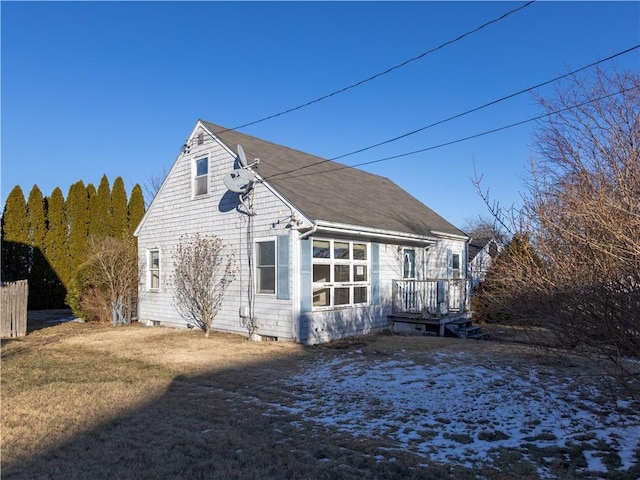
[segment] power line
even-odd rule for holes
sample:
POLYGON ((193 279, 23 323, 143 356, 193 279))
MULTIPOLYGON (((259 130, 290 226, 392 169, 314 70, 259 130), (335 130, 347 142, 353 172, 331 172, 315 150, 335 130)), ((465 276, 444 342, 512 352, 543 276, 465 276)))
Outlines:
POLYGON ((508 12, 473 29, 462 34, 457 37, 442 44, 436 47, 404 61, 403 62, 355 83, 297 106, 269 116, 248 123, 224 130, 217 133, 222 133, 232 130, 237 130, 269 120, 298 110, 340 94, 357 87, 405 66, 443 48, 459 41, 470 35, 471 35, 533 4, 537 0, 531 0, 526 3, 508 12))
POLYGON ((459 143, 501 131, 545 118, 605 99, 640 87, 636 86, 635 86, 615 92, 593 99, 531 118, 469 136, 451 141, 428 147, 383 158, 351 165, 341 165, 319 172, 310 172, 288 177, 290 178, 297 178, 312 175, 322 174, 334 171, 374 164, 409 156, 429 151, 459 143))
POLYGON ((508 95, 449 117, 389 139, 366 147, 328 159, 324 159, 320 161, 273 175, 266 179, 285 175, 328 162, 333 161, 363 152, 407 137, 472 113, 531 91, 575 74, 604 62, 612 59, 640 48, 640 44, 634 46, 605 58, 562 75, 508 95))

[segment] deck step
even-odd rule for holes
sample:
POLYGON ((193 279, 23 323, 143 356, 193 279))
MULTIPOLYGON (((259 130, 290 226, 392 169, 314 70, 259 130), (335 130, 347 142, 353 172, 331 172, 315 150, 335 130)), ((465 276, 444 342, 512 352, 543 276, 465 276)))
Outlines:
MULTIPOLYGON (((445 325, 446 329, 448 330, 459 338, 480 339, 485 339, 489 337, 488 333, 482 331, 480 327, 471 325, 469 326, 465 324, 464 326, 456 322, 452 322, 445 325)), ((470 324, 472 322, 467 322, 470 324)))

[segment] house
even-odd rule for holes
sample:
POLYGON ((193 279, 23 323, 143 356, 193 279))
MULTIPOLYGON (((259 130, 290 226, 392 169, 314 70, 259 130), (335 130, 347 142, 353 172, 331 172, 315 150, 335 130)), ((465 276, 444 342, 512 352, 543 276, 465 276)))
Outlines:
POLYGON ((173 255, 184 234, 217 235, 234 253, 240 270, 229 287, 214 323, 214 330, 255 335, 256 339, 293 341, 312 344, 390 328, 402 313, 441 324, 456 315, 468 315, 467 235, 388 179, 199 120, 137 228, 141 278, 139 288, 139 320, 150 325, 187 326, 175 308, 172 286, 173 255))
POLYGON ((468 247, 468 275, 471 290, 482 282, 485 278, 494 258, 501 252, 504 246, 501 241, 494 237, 490 237, 476 240, 471 238, 468 247))

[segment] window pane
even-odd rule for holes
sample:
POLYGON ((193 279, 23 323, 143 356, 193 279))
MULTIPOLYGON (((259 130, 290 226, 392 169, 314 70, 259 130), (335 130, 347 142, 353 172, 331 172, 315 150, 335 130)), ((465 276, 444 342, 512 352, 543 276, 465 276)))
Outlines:
POLYGON ((355 265, 353 266, 354 272, 354 281, 366 281, 367 279, 367 266, 363 265, 355 265))
POLYGON ((405 250, 404 253, 403 274, 403 278, 408 278, 412 279, 415 278, 415 250, 405 250))
POLYGON ((318 307, 323 306, 330 306, 330 288, 322 288, 320 289, 313 289, 313 305, 318 307))
POLYGON ((367 258, 367 248, 366 244, 354 244, 353 247, 353 259, 356 260, 366 260, 367 258))
POLYGON ((348 287, 346 288, 335 288, 334 295, 334 305, 342 305, 349 304, 349 293, 350 289, 348 287))
POLYGON ((206 176, 197 177, 195 180, 195 194, 196 196, 206 194, 207 192, 207 184, 208 176, 204 175, 206 176))
POLYGON ((355 287, 354 290, 354 304, 367 303, 367 287, 355 287))
POLYGON ((258 242, 258 253, 257 264, 260 266, 275 266, 275 241, 269 241, 267 242, 258 242))
POLYGON ((459 269, 460 267, 460 255, 458 254, 453 254, 452 257, 452 268, 455 269, 459 269))
POLYGON ((196 176, 208 175, 208 160, 209 159, 205 158, 204 159, 200 159, 196 161, 196 176))
POLYGON ((334 242, 334 258, 337 259, 348 259, 350 258, 349 251, 349 245, 348 243, 338 242, 334 242))
POLYGON ((257 291, 260 293, 275 293, 275 267, 271 266, 271 267, 258 267, 257 284, 257 291))
POLYGON ((334 282, 350 282, 350 277, 349 273, 350 267, 349 265, 335 265, 334 270, 334 282))
POLYGON ((159 289, 160 285, 160 274, 159 255, 159 251, 155 250, 149 252, 149 289, 159 289))
POLYGON ((323 283, 330 282, 330 265, 318 264, 313 264, 313 282, 319 283, 323 283))
POLYGON ((330 258, 330 241, 313 240, 313 258, 330 258))

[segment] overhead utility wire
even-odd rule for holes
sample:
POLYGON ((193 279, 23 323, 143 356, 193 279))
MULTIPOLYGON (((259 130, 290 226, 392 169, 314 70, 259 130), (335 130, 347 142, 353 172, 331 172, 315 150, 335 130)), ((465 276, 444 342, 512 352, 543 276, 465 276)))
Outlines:
POLYGON ((608 98, 640 87, 634 86, 577 104, 571 106, 514 123, 455 140, 436 145, 413 151, 379 159, 360 163, 352 165, 340 165, 323 171, 304 173, 289 177, 290 178, 297 178, 306 176, 326 173, 339 170, 358 167, 382 162, 413 155, 455 144, 501 131, 545 118, 608 98))
POLYGON ((333 161, 363 152, 407 137, 417 133, 453 120, 515 97, 575 74, 604 62, 612 59, 640 48, 640 43, 625 50, 562 75, 546 81, 492 101, 466 111, 417 129, 389 139, 357 150, 328 159, 324 159, 320 161, 293 169, 288 171, 278 173, 266 178, 268 179, 288 174, 328 162, 333 161))
POLYGON ((218 132, 222 133, 233 130, 237 130, 269 120, 292 112, 301 109, 357 87, 405 66, 445 47, 461 40, 497 22, 502 20, 508 16, 533 4, 537 0, 532 0, 500 16, 458 36, 454 39, 448 41, 430 50, 424 52, 403 62, 355 83, 305 103, 281 112, 241 125, 218 132))

